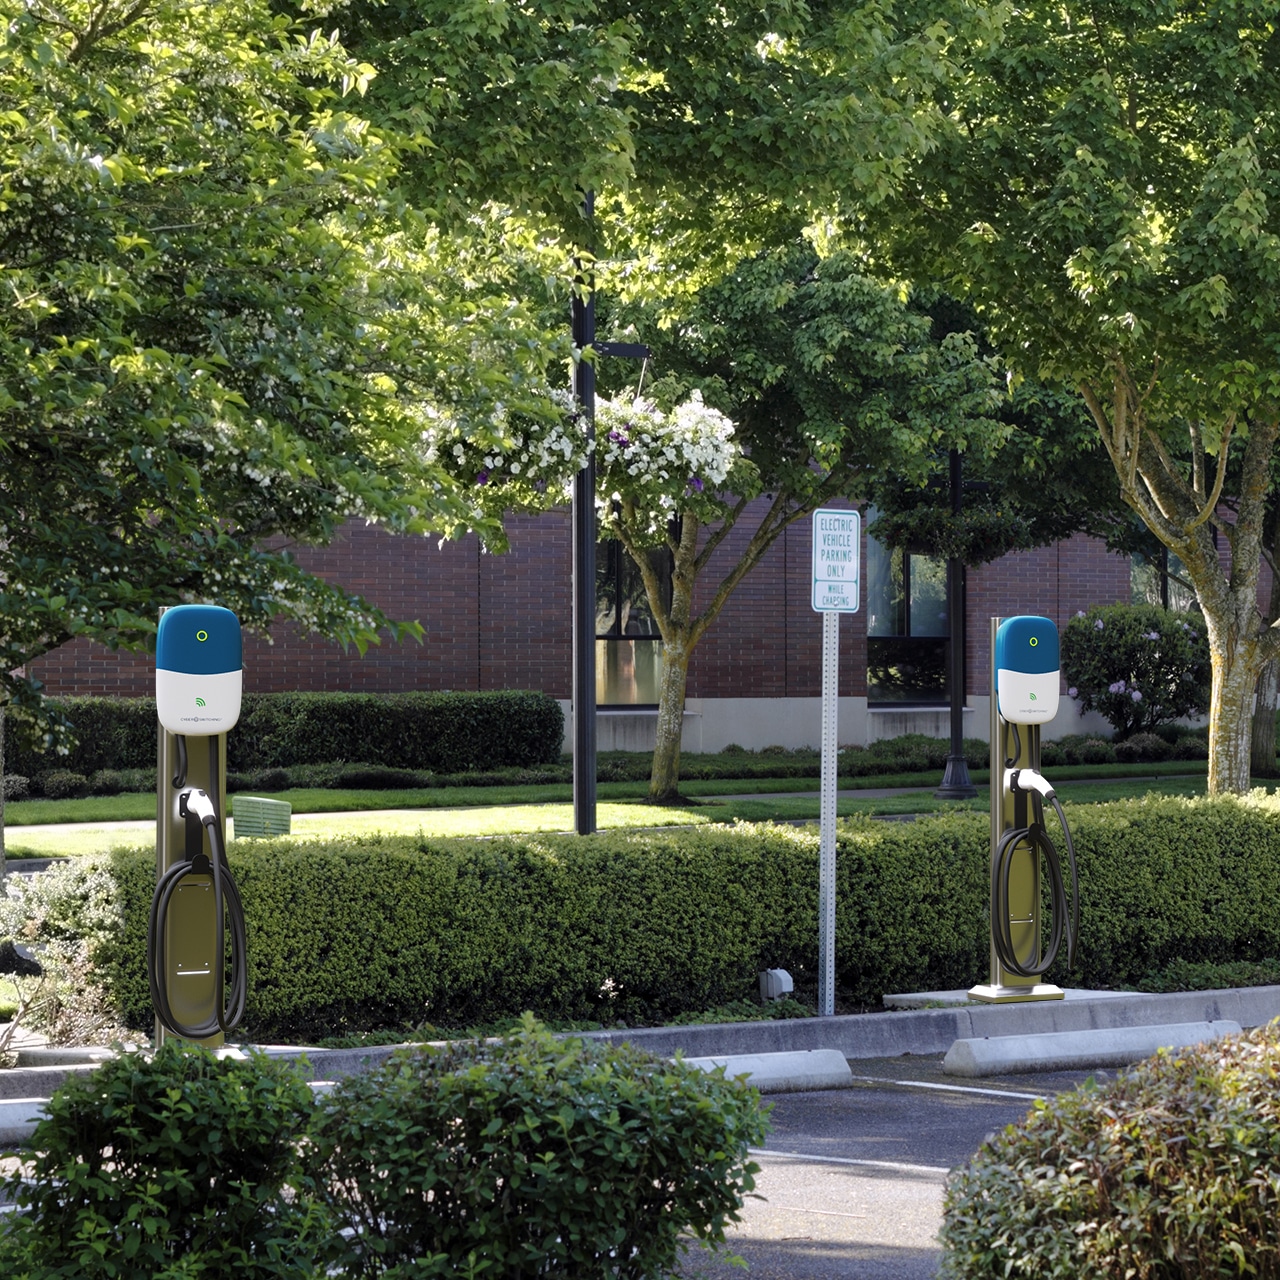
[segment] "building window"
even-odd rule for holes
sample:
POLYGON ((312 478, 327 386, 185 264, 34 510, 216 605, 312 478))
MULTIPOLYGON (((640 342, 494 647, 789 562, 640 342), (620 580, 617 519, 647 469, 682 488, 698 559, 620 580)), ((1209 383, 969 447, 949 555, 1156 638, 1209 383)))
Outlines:
MULTIPOLYGON (((866 581, 868 637, 868 702, 926 705, 946 704, 949 697, 949 623, 946 559, 908 553, 899 548, 889 548, 868 536, 866 581)), ((874 511, 868 513, 867 523, 875 519, 874 511)))
MULTIPOLYGON (((662 663, 662 649, 659 629, 648 602, 640 569, 616 539, 597 543, 596 558, 596 696, 598 705, 657 706, 659 699, 662 663)), ((664 547, 646 552, 669 593, 671 573, 671 555, 664 547)))
POLYGON ((1185 572, 1181 560, 1162 545, 1157 555, 1149 557, 1137 552, 1131 556, 1131 603, 1153 605, 1181 611, 1198 611, 1200 606, 1193 590, 1185 584, 1185 572))

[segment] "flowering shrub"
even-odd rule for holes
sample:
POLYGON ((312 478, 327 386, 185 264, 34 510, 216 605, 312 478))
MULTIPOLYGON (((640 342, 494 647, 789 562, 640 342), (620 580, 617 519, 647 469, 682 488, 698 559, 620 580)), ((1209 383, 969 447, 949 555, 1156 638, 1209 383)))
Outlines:
POLYGON ((1098 710, 1122 737, 1153 730, 1154 726, 1205 713, 1209 700, 1211 672, 1209 648, 1202 619, 1197 614, 1168 611, 1155 606, 1099 606, 1080 613, 1067 624, 1062 636, 1062 668, 1070 696, 1078 700, 1083 711, 1098 710))

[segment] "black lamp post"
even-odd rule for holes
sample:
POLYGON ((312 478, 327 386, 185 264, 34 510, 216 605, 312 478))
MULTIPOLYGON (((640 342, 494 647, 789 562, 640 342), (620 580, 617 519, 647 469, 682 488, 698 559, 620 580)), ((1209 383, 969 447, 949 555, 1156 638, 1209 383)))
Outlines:
MULTIPOLYGON (((597 716, 595 670, 596 628, 596 565, 595 460, 593 451, 574 480, 572 508, 573 538, 572 573, 572 599, 573 799, 576 834, 592 834, 597 828, 597 716)), ((584 354, 589 348, 596 355, 644 359, 651 354, 646 344, 595 341, 594 278, 585 272, 577 277, 571 303, 572 342, 576 351, 584 354)), ((582 428, 588 444, 594 440, 596 370, 592 361, 581 354, 574 366, 573 393, 581 415, 582 428)), ((586 192, 582 212, 590 230, 594 211, 594 192, 586 192)))
MULTIPOLYGON (((941 784, 934 794, 942 799, 967 799, 977 797, 978 791, 971 782, 963 752, 963 724, 965 672, 965 566, 959 557, 951 556, 947 567, 950 641, 949 680, 950 686, 950 750, 941 784)), ((962 460, 959 451, 952 449, 949 460, 949 476, 952 516, 958 518, 962 511, 962 460)))

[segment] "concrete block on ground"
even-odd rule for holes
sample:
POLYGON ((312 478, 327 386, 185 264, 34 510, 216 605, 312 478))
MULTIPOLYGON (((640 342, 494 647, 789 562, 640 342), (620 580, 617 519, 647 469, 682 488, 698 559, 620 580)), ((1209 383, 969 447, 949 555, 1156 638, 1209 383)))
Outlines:
POLYGON ((28 1140, 48 1101, 44 1098, 24 1098, 0 1101, 0 1149, 20 1145, 28 1140))
POLYGON ((1184 1048, 1242 1031, 1239 1022, 1219 1020, 1187 1023, 1109 1028, 1064 1032, 958 1039, 945 1054, 942 1071, 949 1075, 972 1078, 1014 1073, 1126 1066, 1152 1056, 1162 1048, 1184 1048))
POLYGON ((683 1059, 687 1064, 708 1072, 724 1066, 726 1076, 731 1078, 746 1074, 750 1084, 762 1093, 791 1092, 848 1087, 852 1085, 852 1074, 845 1056, 836 1049, 816 1049, 812 1050, 736 1055, 726 1055, 683 1059))

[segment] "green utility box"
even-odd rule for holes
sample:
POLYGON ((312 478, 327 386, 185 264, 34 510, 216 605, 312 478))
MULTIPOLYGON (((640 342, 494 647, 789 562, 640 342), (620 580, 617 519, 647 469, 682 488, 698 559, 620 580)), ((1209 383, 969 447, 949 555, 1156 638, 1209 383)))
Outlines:
POLYGON ((266 838, 289 835, 291 831, 291 804, 284 801, 255 797, 237 795, 232 798, 232 813, 234 825, 234 837, 238 839, 247 837, 266 838))

